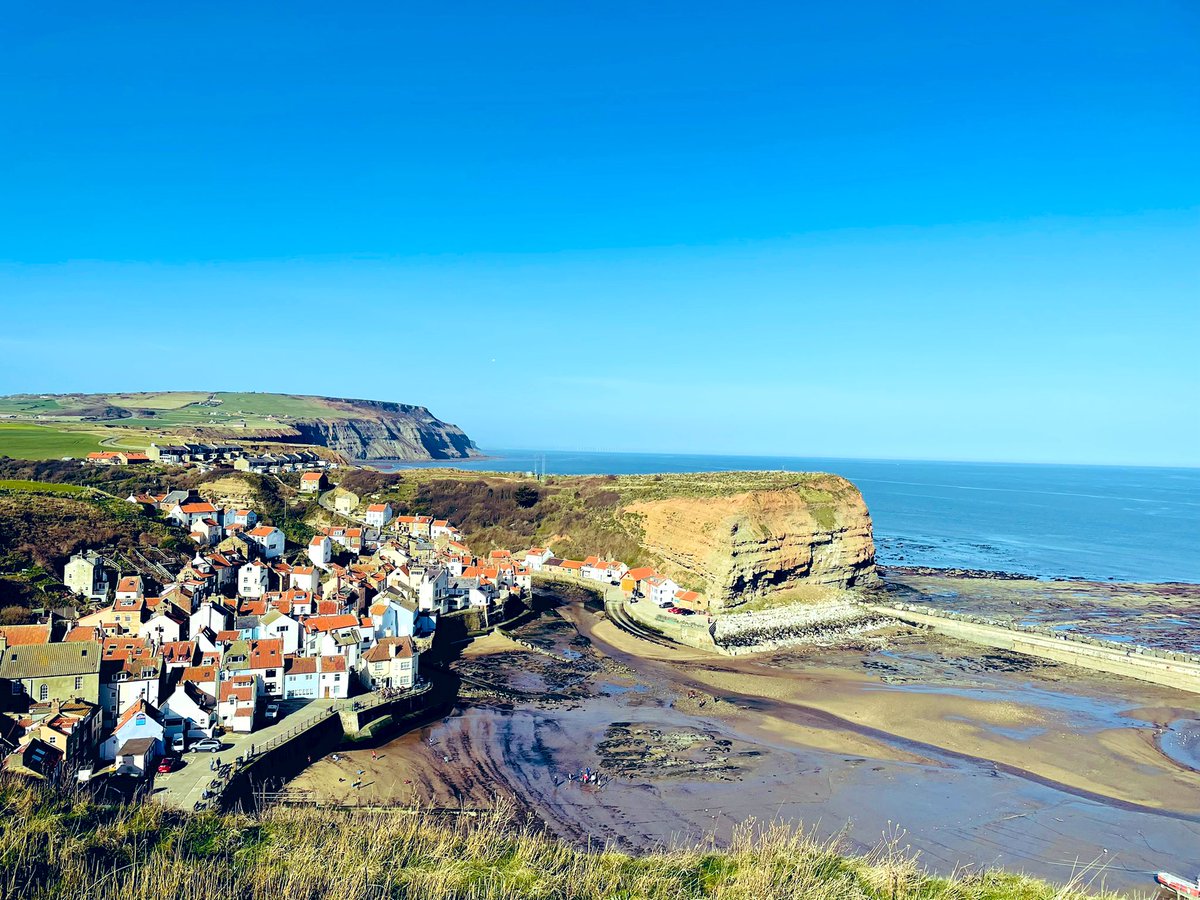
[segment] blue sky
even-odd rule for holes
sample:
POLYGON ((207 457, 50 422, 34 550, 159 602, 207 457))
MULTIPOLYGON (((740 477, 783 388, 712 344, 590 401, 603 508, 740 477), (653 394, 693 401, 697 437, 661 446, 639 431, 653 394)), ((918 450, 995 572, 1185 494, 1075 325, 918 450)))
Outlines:
POLYGON ((1200 331, 1200 12, 1192 2, 977 3, 911 4, 458 4, 450 11, 410 4, 195 4, 124 11, 84 4, 8 10, 0 41, 0 392, 212 388, 360 396, 423 403, 486 446, 1199 465, 1200 331))

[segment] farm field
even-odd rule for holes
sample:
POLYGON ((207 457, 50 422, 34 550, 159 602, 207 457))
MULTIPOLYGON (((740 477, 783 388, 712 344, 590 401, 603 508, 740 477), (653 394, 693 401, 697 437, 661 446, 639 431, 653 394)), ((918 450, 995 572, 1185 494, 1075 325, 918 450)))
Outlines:
POLYGON ((24 480, 0 479, 0 491, 10 490, 29 493, 68 494, 86 493, 89 489, 80 485, 24 480))
POLYGON ((69 431, 49 426, 14 423, 0 423, 0 456, 28 459, 52 459, 64 457, 81 457, 90 452, 102 450, 100 439, 96 434, 82 431, 69 431))

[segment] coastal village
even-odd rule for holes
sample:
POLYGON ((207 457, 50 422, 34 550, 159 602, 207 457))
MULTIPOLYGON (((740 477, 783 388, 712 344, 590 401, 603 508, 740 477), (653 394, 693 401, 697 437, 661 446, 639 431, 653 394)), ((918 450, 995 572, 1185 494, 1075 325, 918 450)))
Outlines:
MULTIPOLYGON (((88 611, 75 615, 52 611, 35 624, 0 626, 0 749, 4 770, 51 782, 118 774, 145 780, 176 769, 185 753, 224 750, 230 740, 253 735, 310 704, 410 696, 430 687, 418 661, 431 647, 441 621, 473 611, 484 623, 501 621, 511 601, 527 606, 534 574, 593 585, 686 617, 704 609, 702 597, 652 569, 591 556, 581 560, 557 558, 549 546, 475 556, 451 521, 418 515, 398 515, 390 503, 335 502, 345 524, 320 526, 306 547, 289 547, 282 529, 263 522, 254 508, 222 508, 186 489, 128 496, 125 500, 187 531, 195 550, 189 561, 174 572, 157 565, 159 578, 129 572, 95 548, 76 552, 65 565, 62 580, 88 611)), ((273 462, 300 473, 299 492, 319 495, 330 487, 324 467, 311 468, 309 459, 273 462)), ((89 456, 86 465, 137 465, 139 454, 101 454, 89 456)), ((202 466, 206 454, 222 448, 172 447, 202 466)))

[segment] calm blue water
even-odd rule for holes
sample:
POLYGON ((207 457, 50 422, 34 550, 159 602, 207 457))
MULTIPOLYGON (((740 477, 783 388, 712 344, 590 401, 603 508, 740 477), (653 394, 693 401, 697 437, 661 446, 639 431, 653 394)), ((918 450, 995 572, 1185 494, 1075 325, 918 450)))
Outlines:
POLYGON ((498 471, 531 471, 543 455, 548 474, 627 474, 737 470, 828 471, 847 477, 859 487, 871 509, 880 563, 1013 571, 1049 578, 1070 577, 1099 580, 1200 582, 1200 469, 1179 469, 798 458, 541 451, 492 451, 492 458, 456 463, 459 468, 498 471))

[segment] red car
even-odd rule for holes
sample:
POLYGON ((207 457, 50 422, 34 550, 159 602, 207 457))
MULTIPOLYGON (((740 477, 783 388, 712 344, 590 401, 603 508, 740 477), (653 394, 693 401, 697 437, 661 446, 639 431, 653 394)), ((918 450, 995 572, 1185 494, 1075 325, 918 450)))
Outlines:
POLYGON ((160 762, 157 769, 157 773, 169 773, 174 771, 179 768, 180 762, 178 758, 169 756, 163 758, 160 762))

